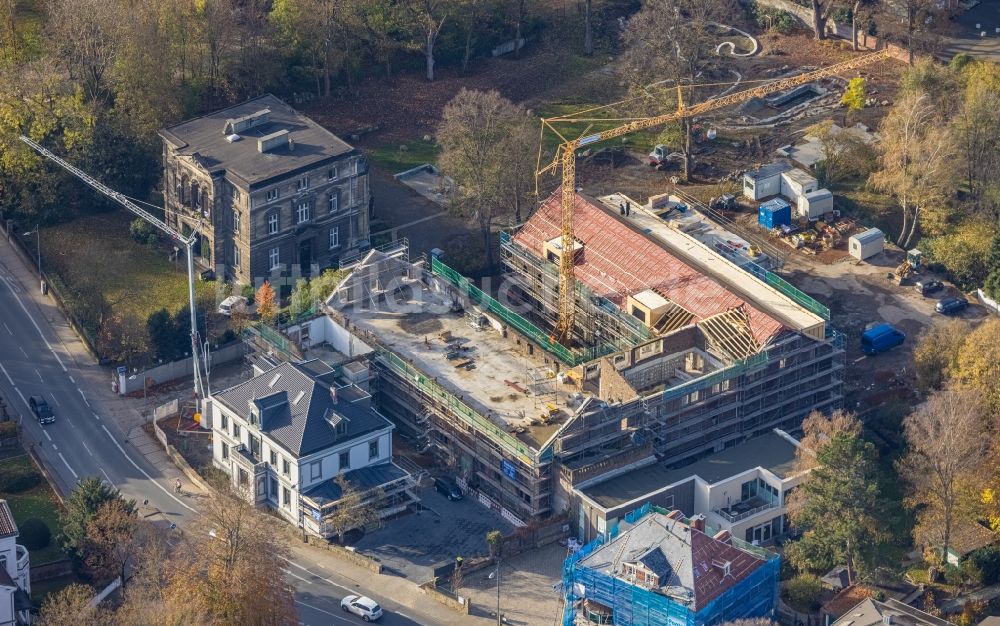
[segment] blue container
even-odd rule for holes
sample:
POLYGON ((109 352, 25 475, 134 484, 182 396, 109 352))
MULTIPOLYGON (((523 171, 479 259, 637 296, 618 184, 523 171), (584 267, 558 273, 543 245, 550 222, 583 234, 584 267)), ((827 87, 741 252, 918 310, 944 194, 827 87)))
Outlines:
POLYGON ((761 204, 759 208, 758 219, 759 224, 770 230, 781 225, 791 225, 791 206, 785 201, 777 198, 761 204))

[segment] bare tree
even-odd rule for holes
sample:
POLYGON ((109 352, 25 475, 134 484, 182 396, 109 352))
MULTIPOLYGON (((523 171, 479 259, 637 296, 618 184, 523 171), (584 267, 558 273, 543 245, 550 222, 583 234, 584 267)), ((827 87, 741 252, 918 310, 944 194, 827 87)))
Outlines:
POLYGON ((130 569, 138 559, 143 547, 142 529, 134 508, 120 498, 103 503, 88 524, 84 550, 88 567, 101 580, 109 581, 117 577, 121 579, 123 592, 129 579, 130 569))
POLYGON ((832 11, 838 4, 838 0, 811 0, 812 24, 815 40, 822 40, 826 38, 826 24, 830 16, 832 11))
POLYGON ((455 181, 457 187, 450 209, 460 215, 473 217, 480 227, 486 251, 487 266, 493 265, 492 228, 498 219, 520 211, 520 202, 529 185, 524 180, 530 180, 530 167, 526 166, 524 159, 534 139, 531 119, 523 108, 515 105, 495 91, 483 92, 462 89, 445 107, 437 134, 442 150, 439 161, 442 171, 455 181))
MULTIPOLYGON (((722 21, 736 8, 729 0, 706 2, 699 0, 648 0, 642 10, 630 18, 623 38, 626 50, 622 57, 620 69, 633 94, 639 98, 629 112, 634 115, 657 115, 679 107, 682 85, 692 85, 698 77, 721 61, 713 53, 713 22, 722 21)), ((680 123, 682 130, 683 178, 689 178, 691 167, 691 119, 687 119, 680 123)), ((698 101, 701 95, 695 87, 685 87, 687 104, 698 101)))
POLYGON ((63 64, 69 70, 71 78, 80 80, 88 99, 107 103, 111 97, 107 82, 107 74, 111 69, 124 42, 125 34, 120 25, 122 8, 117 2, 108 0, 54 0, 49 4, 47 26, 52 47, 63 64))
POLYGON ((880 170, 873 175, 872 181, 876 187, 895 196, 902 210, 903 224, 897 243, 905 249, 909 248, 918 230, 921 212, 929 206, 942 206, 947 194, 952 190, 956 171, 955 157, 957 150, 953 130, 942 119, 930 96, 926 93, 908 93, 898 101, 880 127, 881 141, 880 170))
POLYGON ((796 452, 796 472, 808 470, 816 466, 816 454, 821 447, 830 441, 835 433, 841 432, 860 437, 863 428, 861 422, 854 414, 839 409, 828 415, 818 411, 811 412, 803 421, 802 426, 803 434, 800 440, 800 445, 796 452))
POLYGON ((963 494, 962 483, 973 475, 985 459, 989 444, 986 427, 989 411, 981 393, 974 389, 950 387, 935 392, 902 423, 909 450, 899 463, 900 473, 911 483, 913 503, 925 506, 917 518, 916 534, 918 539, 928 540, 941 549, 942 558, 947 554, 956 515, 963 494))
POLYGON ((480 17, 481 0, 462 0, 461 4, 462 8, 464 37, 464 50, 461 70, 464 75, 468 70, 472 53, 472 46, 477 27, 480 17))
MULTIPOLYGON (((996 64, 974 61, 961 70, 964 84, 964 97, 954 120, 965 166, 965 173, 971 197, 978 209, 990 200, 988 190, 996 187, 994 173, 1000 165, 1000 68, 996 64)), ((994 210, 994 219, 998 212, 994 210)))
POLYGON ((918 516, 917 535, 938 545, 944 558, 949 548, 956 510, 961 497, 960 484, 963 478, 973 474, 985 458, 989 442, 986 429, 988 410, 982 395, 974 389, 947 388, 934 393, 904 421, 904 430, 909 449, 899 464, 900 473, 911 483, 913 501, 926 507, 918 516))
POLYGON ((406 4, 410 14, 423 38, 422 49, 425 57, 426 67, 426 77, 428 81, 433 81, 435 76, 434 71, 435 61, 434 52, 437 39, 450 13, 455 8, 453 0, 412 0, 406 4))
POLYGON ((57 592, 48 596, 42 606, 38 619, 34 623, 38 626, 76 626, 83 624, 98 626, 108 624, 108 615, 102 608, 89 606, 94 594, 93 590, 86 586, 77 584, 73 584, 57 592))
POLYGON ((344 534, 353 529, 364 528, 369 525, 378 522, 379 518, 377 505, 384 495, 379 489, 372 492, 362 492, 349 483, 343 475, 340 474, 334 479, 341 491, 341 495, 336 504, 332 514, 324 518, 324 522, 332 531, 338 535, 338 541, 343 542, 344 534))
POLYGON ((922 37, 929 29, 935 21, 944 18, 939 13, 937 0, 879 0, 880 9, 878 19, 879 31, 888 37, 904 43, 908 53, 908 61, 910 65, 914 65, 915 49, 923 44, 922 37))

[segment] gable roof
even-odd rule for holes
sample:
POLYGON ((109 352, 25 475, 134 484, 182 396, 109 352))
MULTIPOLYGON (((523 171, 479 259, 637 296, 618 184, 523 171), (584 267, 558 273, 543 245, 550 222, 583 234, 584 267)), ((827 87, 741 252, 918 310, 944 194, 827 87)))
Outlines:
POLYGON ((7 502, 5 499, 0 499, 0 538, 4 538, 18 535, 18 531, 17 526, 11 511, 7 502))
POLYGON ((727 590, 747 577, 766 562, 761 557, 709 536, 683 522, 659 513, 651 513, 614 539, 581 560, 576 566, 603 570, 608 575, 621 578, 621 564, 638 562, 649 556, 652 565, 669 575, 661 576, 659 590, 672 598, 691 603, 693 611, 698 611, 727 590), (729 562, 729 574, 725 573, 722 565, 729 562))
POLYGON ((996 532, 975 521, 963 521, 956 522, 951 532, 949 550, 959 556, 964 556, 976 550, 997 542, 998 536, 996 532))
MULTIPOLYGON (((626 307, 626 295, 652 289, 692 314, 694 323, 742 306, 745 310, 754 339, 762 345, 782 329, 781 323, 743 299, 712 277, 685 262, 652 238, 639 231, 610 211, 576 194, 574 213, 574 236, 585 244, 575 266, 575 277, 596 294, 610 300, 620 307, 626 307)), ((514 237, 514 241, 537 257, 543 258, 543 245, 561 234, 561 196, 558 191, 549 197, 514 237)), ((745 280, 755 280, 749 274, 745 280)))
POLYGON ((894 599, 889 599, 883 602, 867 598, 847 611, 831 626, 875 626, 883 624, 883 616, 892 615, 892 623, 898 626, 949 626, 949 622, 931 615, 894 599))
POLYGON ((284 363, 249 380, 213 395, 214 399, 238 415, 246 416, 252 404, 257 408, 261 417, 260 431, 297 457, 303 457, 338 443, 392 426, 391 422, 368 408, 350 400, 347 393, 340 394, 328 381, 333 370, 316 360, 300 364, 284 363), (346 423, 346 431, 338 436, 335 426, 339 423, 346 423))
POLYGON ((160 135, 178 154, 191 157, 209 173, 227 171, 251 185, 293 172, 354 151, 351 146, 309 118, 302 115, 273 95, 266 94, 251 100, 195 118, 187 120, 159 131, 160 135), (268 122, 239 132, 240 140, 230 142, 227 138, 227 121, 251 116, 266 109, 268 114, 268 122), (257 140, 283 130, 288 132, 288 136, 294 145, 275 148, 264 153, 259 152, 257 140))

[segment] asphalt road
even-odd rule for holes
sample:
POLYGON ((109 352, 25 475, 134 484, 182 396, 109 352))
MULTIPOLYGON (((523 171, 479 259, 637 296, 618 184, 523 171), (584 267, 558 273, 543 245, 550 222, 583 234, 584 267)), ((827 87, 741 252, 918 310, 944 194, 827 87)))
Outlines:
MULTIPOLYGON (((97 368, 88 361, 81 364, 60 343, 55 332, 20 284, 7 269, 0 264, 0 396, 6 399, 11 413, 20 416, 26 443, 32 442, 63 496, 69 494, 78 479, 93 476, 109 481, 125 495, 138 501, 149 500, 149 510, 158 508, 164 520, 197 530, 195 498, 173 494, 173 485, 136 449, 129 444, 126 436, 101 408, 96 394, 87 390, 80 368, 97 368), (55 423, 42 426, 33 418, 27 399, 36 393, 45 396, 56 415, 55 423)), ((339 600, 349 593, 368 595, 381 604, 386 612, 380 623, 391 625, 435 623, 426 616, 417 620, 409 616, 414 610, 397 604, 364 587, 363 581, 352 580, 335 572, 335 561, 323 566, 316 555, 299 546, 292 546, 292 560, 286 573, 295 590, 301 625, 312 626, 363 623, 361 618, 342 612, 339 600)))

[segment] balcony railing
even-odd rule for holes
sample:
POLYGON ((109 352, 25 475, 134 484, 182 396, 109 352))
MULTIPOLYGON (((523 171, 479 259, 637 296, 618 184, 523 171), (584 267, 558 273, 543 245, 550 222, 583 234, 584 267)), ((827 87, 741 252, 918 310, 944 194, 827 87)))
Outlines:
POLYGON ((17 571, 20 572, 27 570, 29 566, 29 552, 23 545, 16 545, 17 571))
POLYGON ((758 498, 752 498, 752 499, 736 503, 726 508, 719 509, 714 511, 719 515, 731 523, 735 523, 753 516, 763 511, 770 509, 777 508, 776 504, 764 501, 758 498))

